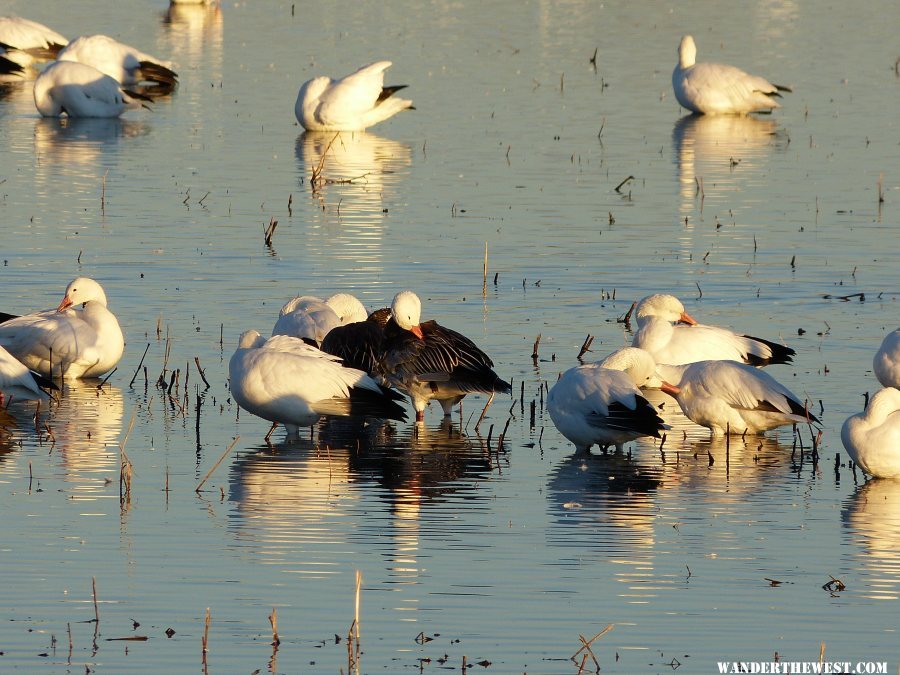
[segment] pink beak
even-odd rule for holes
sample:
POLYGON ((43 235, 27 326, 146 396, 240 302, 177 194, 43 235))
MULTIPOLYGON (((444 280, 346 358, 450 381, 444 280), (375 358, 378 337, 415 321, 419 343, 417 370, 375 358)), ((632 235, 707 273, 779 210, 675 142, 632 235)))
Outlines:
POLYGON ((675 397, 680 393, 680 387, 671 384, 667 382, 663 381, 660 390, 663 392, 675 397))
POLYGON ((67 294, 61 302, 58 307, 56 311, 61 312, 71 306, 72 302, 67 294))
POLYGON ((411 332, 421 340, 423 340, 424 336, 420 326, 418 325, 417 325, 410 328, 410 332, 411 332))
POLYGON ((679 321, 691 325, 696 325, 698 322, 685 311, 681 313, 679 321))

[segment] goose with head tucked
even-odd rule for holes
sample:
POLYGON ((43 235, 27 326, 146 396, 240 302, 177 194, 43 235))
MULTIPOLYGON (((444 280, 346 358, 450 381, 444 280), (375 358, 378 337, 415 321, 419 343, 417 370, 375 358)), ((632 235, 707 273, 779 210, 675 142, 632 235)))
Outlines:
POLYGON ((0 323, 0 345, 28 368, 46 377, 69 379, 99 377, 113 369, 119 361, 124 351, 124 337, 116 317, 108 308, 105 292, 97 281, 80 276, 68 284, 63 300, 56 309, 23 315, 0 323))
POLYGON ((628 347, 616 351, 598 363, 583 364, 567 370, 551 388, 547 400, 547 409, 554 424, 563 436, 573 443, 578 451, 588 451, 591 446, 596 444, 605 452, 610 445, 621 451, 626 443, 645 436, 660 437, 660 432, 668 428, 653 405, 641 394, 639 388, 649 383, 654 377, 656 365, 651 356, 644 350, 628 347))
POLYGON ((695 423, 710 429, 714 436, 749 433, 755 434, 787 424, 810 423, 819 424, 818 420, 796 396, 766 372, 754 367, 734 361, 719 360, 697 362, 685 365, 657 365, 657 373, 662 381, 661 390, 675 398, 686 416, 695 423))
POLYGON ((900 327, 886 335, 873 360, 873 369, 877 379, 885 387, 892 387, 900 389, 900 327))
POLYGON ((657 363, 679 365, 705 360, 733 360, 756 366, 785 363, 790 363, 796 350, 764 339, 736 333, 728 329, 715 326, 700 324, 687 312, 679 299, 669 294, 656 294, 644 297, 636 307, 634 312, 638 328, 631 345, 648 351, 657 363))
POLYGON ((874 395, 863 412, 852 415, 844 423, 841 430, 842 442, 850 458, 867 473, 877 478, 900 478, 900 390, 893 387, 885 387, 874 395))
POLYGON ((440 403, 445 416, 449 416, 454 406, 470 393, 508 393, 512 386, 494 373, 492 360, 468 338, 433 321, 421 322, 421 301, 415 293, 407 290, 396 294, 391 305, 391 319, 386 323, 381 368, 386 381, 395 387, 407 392, 416 411, 416 421, 424 421, 424 409, 433 398, 440 403))
POLYGON ((148 96, 158 96, 170 94, 177 86, 178 76, 172 69, 172 64, 145 53, 131 46, 120 42, 106 35, 97 34, 77 37, 58 53, 58 60, 76 62, 91 66, 114 79, 125 87, 134 87, 143 83, 151 83, 140 92, 148 96))
POLYGON ((300 427, 312 426, 322 414, 348 415, 359 412, 400 419, 405 417, 403 409, 396 401, 399 395, 385 390, 364 372, 344 366, 338 357, 327 354, 297 338, 281 335, 264 338, 254 329, 241 334, 238 347, 229 361, 230 388, 236 402, 247 411, 270 422, 283 424, 290 435, 296 435, 300 427))
POLYGON ((70 117, 105 118, 113 118, 118 117, 127 110, 145 107, 141 100, 149 100, 145 96, 126 90, 113 78, 88 65, 71 61, 56 61, 45 68, 35 81, 33 94, 36 107, 43 117, 57 117, 64 114, 70 117))
POLYGON ((763 111, 770 111, 781 106, 774 98, 780 98, 782 92, 790 92, 791 88, 773 84, 762 77, 751 75, 731 65, 696 61, 697 47, 691 35, 685 35, 681 40, 678 50, 679 59, 672 74, 673 89, 677 100, 682 107, 699 114, 745 114, 763 111))
POLYGON ((384 86, 384 71, 393 64, 389 61, 380 61, 362 67, 353 73, 337 80, 323 75, 312 79, 301 85, 295 105, 295 114, 299 123, 308 131, 361 131, 391 117, 401 111, 413 108, 412 101, 393 97, 395 93, 408 85, 384 86))
POLYGON ((271 335, 287 335, 299 338, 318 347, 329 332, 336 327, 365 320, 368 314, 364 306, 355 296, 345 293, 331 295, 326 301, 314 296, 297 296, 288 301, 281 309, 271 335))

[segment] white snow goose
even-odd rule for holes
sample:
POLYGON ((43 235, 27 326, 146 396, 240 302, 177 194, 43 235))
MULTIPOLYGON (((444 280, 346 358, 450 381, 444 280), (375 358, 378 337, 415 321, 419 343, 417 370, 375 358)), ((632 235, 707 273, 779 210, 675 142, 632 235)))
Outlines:
POLYGON ((635 315, 638 328, 631 345, 648 351, 657 363, 679 365, 705 360, 734 360, 756 366, 790 363, 796 350, 764 339, 736 333, 721 327, 700 324, 686 312, 681 300, 669 294, 656 294, 646 297, 636 306, 635 315))
POLYGON ((124 337, 116 317, 107 307, 107 299, 102 287, 93 279, 78 277, 67 286, 64 297, 58 308, 12 318, 0 323, 0 345, 28 368, 46 377, 72 379, 102 376, 116 366, 124 352, 124 337))
POLYGON ((7 350, 0 346, 0 406, 7 405, 14 400, 45 400, 50 397, 44 390, 45 388, 58 389, 56 385, 38 374, 32 372, 10 354, 7 350))
POLYGON ((686 416, 695 423, 710 429, 713 435, 756 433, 793 423, 820 422, 797 397, 765 371, 735 361, 719 360, 698 362, 685 365, 657 365, 657 373, 662 379, 661 390, 675 398, 686 416))
POLYGON ((626 443, 644 436, 660 437, 660 432, 668 428, 653 405, 640 393, 639 387, 649 382, 654 375, 656 364, 646 351, 628 347, 615 351, 600 362, 580 365, 566 371, 548 392, 547 407, 552 421, 561 434, 575 445, 577 451, 587 451, 595 443, 605 452, 610 445, 621 451, 626 443))
POLYGON ((878 478, 900 478, 900 390, 893 387, 885 387, 874 395, 863 412, 852 415, 844 423, 841 430, 842 442, 850 458, 867 473, 878 478))
POLYGON ((900 328, 887 334, 873 360, 873 368, 878 381, 885 387, 900 388, 900 328))
POLYGON ((296 436, 300 427, 312 426, 322 414, 346 415, 361 413, 403 419, 406 411, 396 402, 400 395, 383 389, 363 371, 343 366, 339 358, 325 353, 297 338, 281 335, 264 338, 254 329, 241 334, 238 347, 229 361, 230 388, 235 401, 245 410, 274 424, 283 423, 289 435, 296 436))
POLYGON ((391 307, 391 318, 385 326, 382 372, 389 384, 408 393, 416 412, 416 421, 424 421, 424 409, 433 398, 440 403, 445 416, 450 416, 453 407, 468 393, 508 393, 512 386, 494 373, 492 360, 468 338, 433 321, 421 323, 421 301, 413 291, 402 291, 394 297, 391 307))
POLYGON ((384 71, 393 64, 389 61, 380 61, 363 67, 351 74, 337 80, 324 76, 316 77, 301 85, 295 105, 295 114, 299 123, 308 131, 361 131, 387 119, 404 109, 412 109, 412 101, 393 97, 395 93, 408 85, 384 87, 384 71))
POLYGON ((271 335, 287 335, 299 338, 315 346, 319 346, 327 334, 335 327, 367 319, 366 309, 356 297, 346 293, 338 293, 325 300, 312 296, 298 296, 288 301, 281 309, 271 335))
POLYGON ((99 34, 78 37, 67 45, 58 55, 58 60, 76 62, 91 66, 114 79, 123 86, 133 88, 144 83, 152 83, 141 88, 141 93, 147 96, 160 96, 170 94, 177 86, 178 76, 172 69, 172 64, 142 52, 131 46, 119 42, 108 36, 99 34))
POLYGON ((781 96, 780 92, 791 92, 790 88, 770 83, 765 78, 749 74, 731 65, 715 63, 696 63, 696 45, 691 35, 685 35, 681 40, 678 50, 679 58, 672 75, 673 88, 676 98, 681 106, 695 113, 706 114, 745 114, 761 111, 770 111, 781 106, 774 98, 781 96))
POLYGON ((36 106, 41 115, 45 117, 57 117, 65 113, 68 117, 106 118, 118 117, 127 110, 144 107, 140 100, 149 100, 148 97, 126 90, 113 78, 88 65, 70 61, 56 61, 45 68, 34 82, 34 98, 36 106))
POLYGON ((26 53, 36 60, 50 60, 55 59, 60 50, 68 43, 68 39, 46 26, 37 22, 17 16, 2 16, 0 20, 0 41, 7 49, 26 53))

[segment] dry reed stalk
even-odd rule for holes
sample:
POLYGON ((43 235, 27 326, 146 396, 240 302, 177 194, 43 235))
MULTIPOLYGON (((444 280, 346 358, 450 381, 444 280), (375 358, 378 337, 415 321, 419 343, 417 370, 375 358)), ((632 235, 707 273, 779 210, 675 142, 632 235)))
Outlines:
POLYGON ((120 505, 130 502, 130 496, 131 484, 133 473, 133 466, 125 451, 125 446, 134 426, 136 417, 137 408, 135 408, 131 417, 128 428, 122 440, 119 445, 120 453, 120 481, 119 485, 120 493, 120 505))
POLYGON ((278 634, 277 623, 277 612, 274 606, 272 611, 268 618, 272 629, 273 637, 272 645, 276 646, 280 645, 280 639, 278 634))
POLYGON ((92 589, 93 601, 95 612, 95 623, 99 624, 100 619, 99 614, 99 609, 97 596, 96 579, 95 577, 92 577, 92 589))
POLYGON ((207 389, 211 387, 205 376, 205 371, 201 368, 199 358, 198 356, 194 356, 194 361, 199 374, 207 389))
POLYGON ((494 396, 494 392, 491 392, 488 399, 474 428, 477 434, 480 425, 484 418, 488 408, 491 404, 493 400, 494 396))
POLYGON ((146 356, 149 350, 150 344, 151 343, 147 343, 145 350, 140 361, 130 382, 129 383, 129 387, 132 386, 140 370, 146 356))
POLYGON ((484 252, 483 273, 483 297, 486 297, 487 271, 488 273, 488 244, 489 243, 485 242, 484 252))
POLYGON ((221 463, 236 444, 240 438, 240 436, 236 436, 230 445, 226 449, 200 482, 195 489, 195 493, 199 493, 204 484, 215 470, 221 463))

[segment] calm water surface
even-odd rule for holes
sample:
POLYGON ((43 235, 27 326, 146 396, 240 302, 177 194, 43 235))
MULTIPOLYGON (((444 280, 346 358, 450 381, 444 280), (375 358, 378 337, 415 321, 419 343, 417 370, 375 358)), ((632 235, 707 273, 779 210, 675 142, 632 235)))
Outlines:
POLYGON ((823 641, 829 659, 886 661, 894 673, 900 660, 900 483, 869 482, 847 470, 839 426, 876 387, 870 360, 885 332, 898 326, 898 79, 895 68, 900 17, 894 4, 765 3, 224 3, 220 9, 167 11, 164 2, 84 0, 76 7, 43 0, 0 4, 0 14, 25 14, 70 35, 102 32, 176 62, 182 83, 174 98, 116 120, 39 120, 28 85, 0 89, 0 204, 3 311, 24 312, 56 305, 68 281, 80 274, 100 279, 128 337, 125 357, 107 383, 74 383, 34 424, 34 406, 15 403, 0 415, 0 567, 4 600, 0 626, 0 672, 202 672, 201 641, 209 607, 208 672, 438 672, 484 661, 467 672, 578 673, 580 640, 615 624, 593 647, 604 673, 716 672, 716 660, 818 660, 823 641), (228 397, 227 362, 243 329, 270 330, 281 304, 296 293, 354 292, 371 308, 383 306, 401 288, 413 288, 425 299, 424 313, 473 337, 513 384, 514 397, 496 400, 476 430, 483 399, 470 398, 449 426, 431 409, 424 425, 326 420, 300 442, 263 444, 268 424, 236 409, 228 397), (795 364, 770 371, 823 414, 824 432, 815 463, 808 430, 718 442, 665 405, 674 429, 664 446, 635 442, 627 455, 577 455, 544 414, 542 391, 571 365, 589 333, 597 358, 631 340, 622 318, 632 301, 661 289, 677 294, 700 319, 785 341, 798 351, 795 364), (297 88, 313 74, 341 75, 381 57, 393 60, 387 82, 406 83, 417 108, 360 135, 303 134, 292 116, 297 88), (701 59, 728 61, 795 88, 775 114, 752 119, 684 118, 669 85, 678 40, 687 31, 695 35, 701 59), (361 660, 348 664, 346 636, 353 618, 356 570, 361 572, 361 660), (119 446, 124 437, 134 470, 130 502, 119 503, 119 446), (157 387, 169 343, 165 379, 180 370, 173 392, 157 387), (273 650, 268 616, 275 607, 282 644, 273 650), (237 444, 197 494, 194 490, 237 436, 237 444), (311 191, 311 170, 321 165, 327 184, 311 191), (92 578, 96 579, 100 625, 93 624, 92 578), (270 248, 262 233, 272 219, 279 222, 270 248), (489 279, 482 295, 484 247, 489 253, 489 279), (822 588, 833 576, 845 584, 841 591, 822 588), (540 359, 529 358, 540 333, 540 359))

